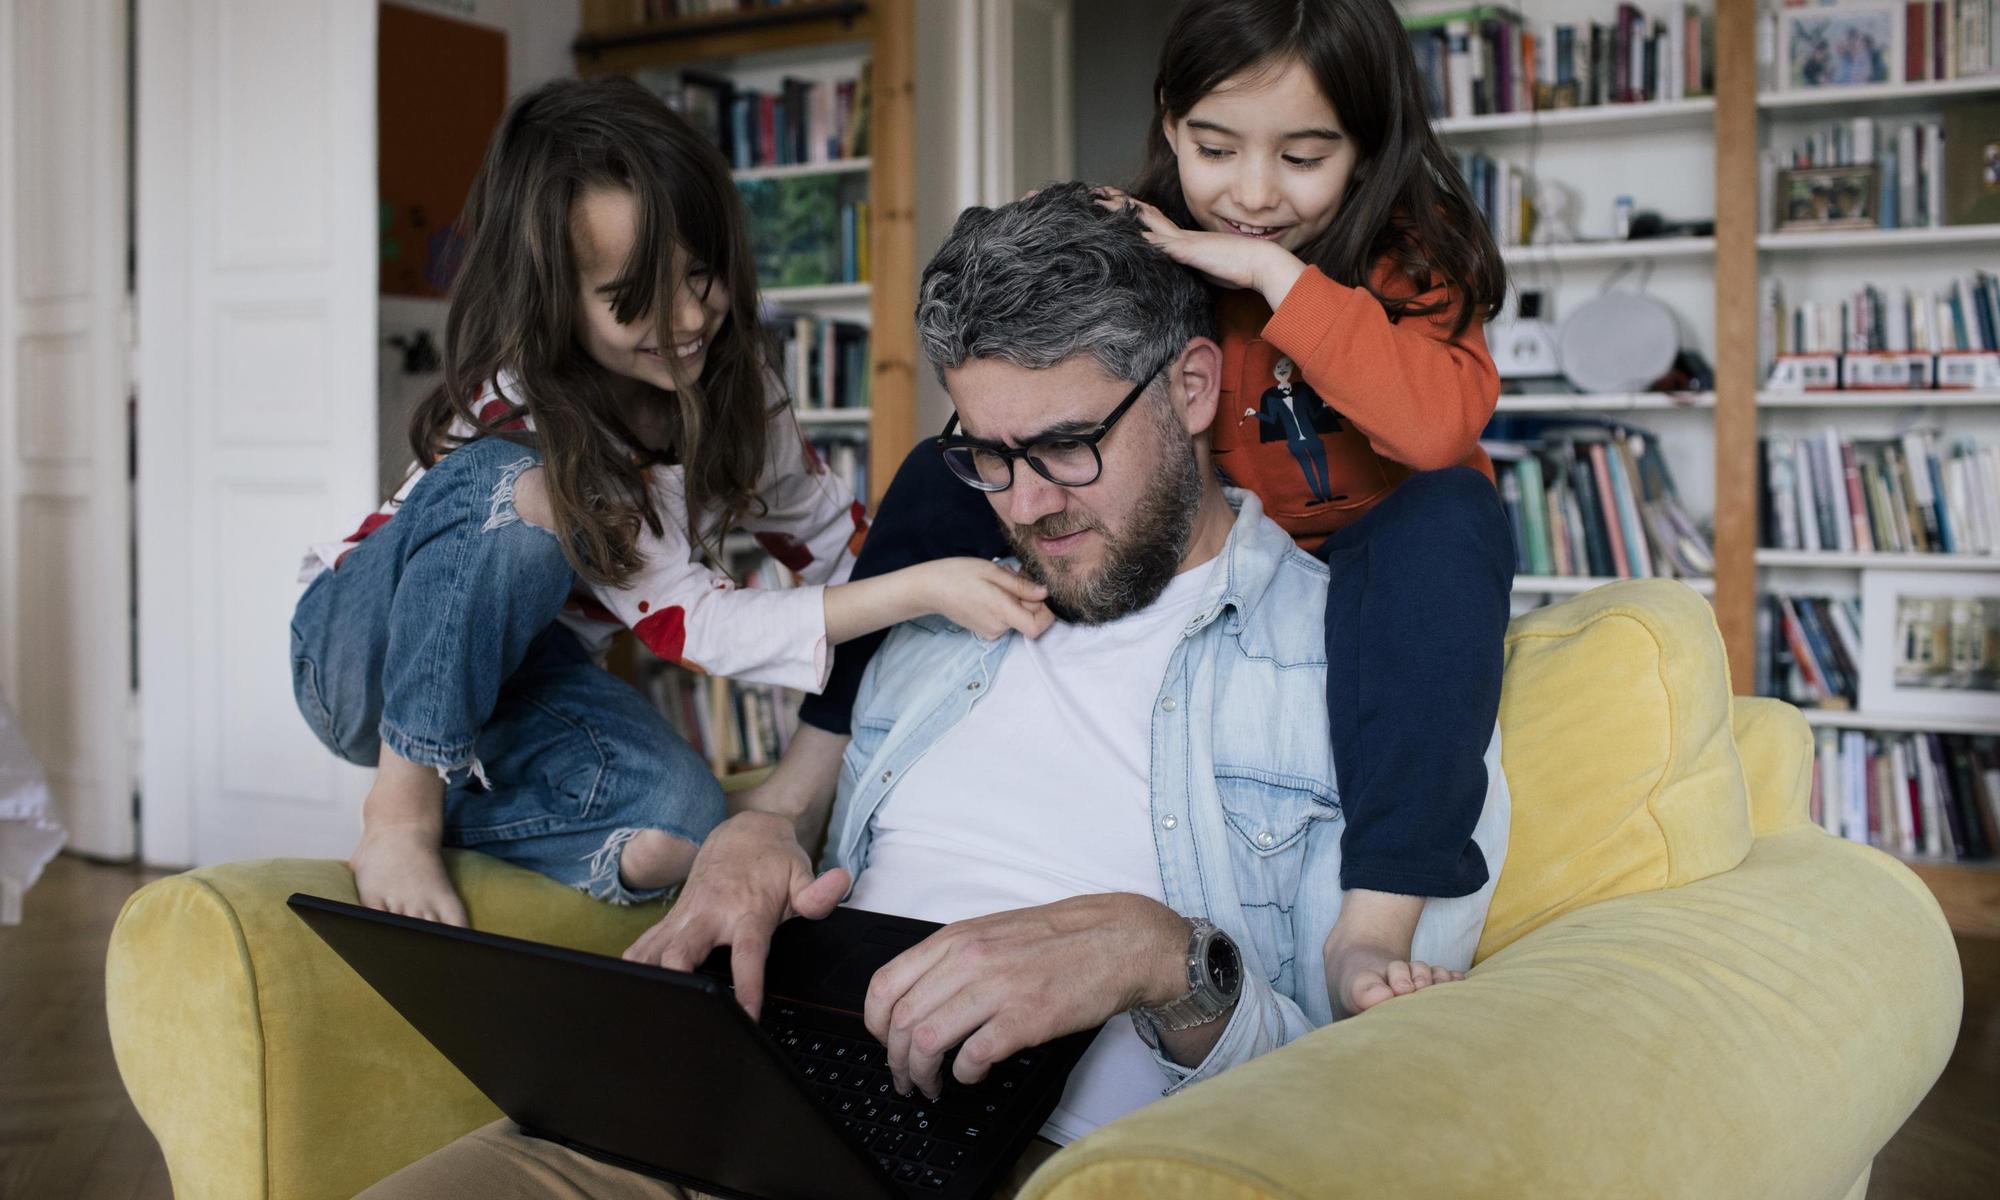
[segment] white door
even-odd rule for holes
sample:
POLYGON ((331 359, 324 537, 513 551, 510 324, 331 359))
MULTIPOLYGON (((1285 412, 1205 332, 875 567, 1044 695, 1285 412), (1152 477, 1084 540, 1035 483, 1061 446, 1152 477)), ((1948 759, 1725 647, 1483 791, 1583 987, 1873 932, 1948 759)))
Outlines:
POLYGON ((130 742, 131 646, 126 326, 127 265, 126 10, 124 0, 0 0, 0 692, 18 713, 31 748, 49 775, 58 820, 68 829, 71 849, 117 859, 134 853, 133 774, 130 742))
POLYGON ((364 773, 339 764, 311 737, 292 701, 288 632, 302 547, 348 530, 375 502, 376 305, 375 4, 357 0, 138 0, 139 568, 144 856, 157 863, 198 863, 276 855, 345 856, 356 838, 364 773))

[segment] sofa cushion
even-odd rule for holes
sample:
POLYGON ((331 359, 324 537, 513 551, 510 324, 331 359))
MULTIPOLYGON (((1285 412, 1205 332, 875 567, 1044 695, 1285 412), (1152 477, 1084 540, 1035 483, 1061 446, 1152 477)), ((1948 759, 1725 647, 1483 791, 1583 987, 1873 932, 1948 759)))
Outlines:
POLYGON ((1731 692, 1724 650, 1710 605, 1684 584, 1662 580, 1615 583, 1516 619, 1509 628, 1500 715, 1503 763, 1513 801, 1510 846, 1476 957, 1481 959, 1568 911, 1611 897, 1686 884, 1733 868, 1748 854, 1751 838, 1747 791, 1731 732, 1731 692))

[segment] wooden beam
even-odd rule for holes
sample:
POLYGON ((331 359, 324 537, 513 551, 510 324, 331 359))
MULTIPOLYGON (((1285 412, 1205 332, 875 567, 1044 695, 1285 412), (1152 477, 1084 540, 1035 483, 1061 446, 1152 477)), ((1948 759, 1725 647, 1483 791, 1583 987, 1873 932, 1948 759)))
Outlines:
POLYGON ((869 460, 870 502, 877 505, 901 462, 915 444, 917 348, 913 321, 917 286, 914 147, 916 143, 915 0, 878 0, 871 6, 875 32, 871 88, 871 333, 874 377, 871 382, 872 413, 869 460))
POLYGON ((1757 436, 1756 375, 1758 367, 1757 126, 1756 0, 1718 0, 1714 37, 1716 49, 1715 164, 1716 240, 1715 254, 1716 400, 1714 420, 1716 585, 1714 607, 1730 663, 1733 691, 1747 695, 1754 690, 1756 639, 1757 436))

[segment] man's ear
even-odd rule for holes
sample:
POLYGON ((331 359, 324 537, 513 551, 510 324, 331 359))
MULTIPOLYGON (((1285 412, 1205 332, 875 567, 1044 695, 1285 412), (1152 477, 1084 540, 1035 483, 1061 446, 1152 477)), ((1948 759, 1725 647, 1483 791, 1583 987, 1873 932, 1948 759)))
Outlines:
POLYGON ((1217 415, 1223 357, 1221 349, 1215 341, 1206 337, 1196 337, 1187 343, 1171 368, 1173 374, 1171 385, 1190 436, 1205 435, 1217 415))

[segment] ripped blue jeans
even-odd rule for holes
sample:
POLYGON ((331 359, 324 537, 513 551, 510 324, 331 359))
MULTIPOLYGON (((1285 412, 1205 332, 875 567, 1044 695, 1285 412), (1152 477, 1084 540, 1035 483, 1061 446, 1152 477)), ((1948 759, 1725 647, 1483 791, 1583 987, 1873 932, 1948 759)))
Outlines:
POLYGON ((577 581, 553 534, 522 520, 513 505, 514 480, 541 460, 533 450, 493 437, 453 450, 421 478, 395 515, 311 583, 297 604, 291 629, 295 698, 315 736, 343 760, 372 767, 383 744, 410 762, 435 768, 446 781, 444 844, 473 849, 533 869, 603 900, 628 904, 661 894, 627 888, 618 873, 622 850, 637 833, 653 828, 698 844, 725 814, 721 788, 705 763, 641 693, 594 663, 577 637, 556 620, 577 581))

